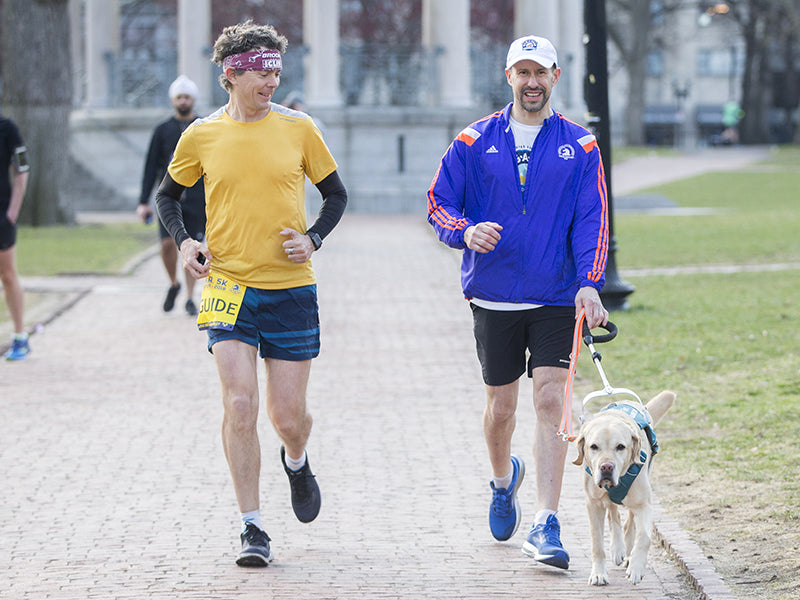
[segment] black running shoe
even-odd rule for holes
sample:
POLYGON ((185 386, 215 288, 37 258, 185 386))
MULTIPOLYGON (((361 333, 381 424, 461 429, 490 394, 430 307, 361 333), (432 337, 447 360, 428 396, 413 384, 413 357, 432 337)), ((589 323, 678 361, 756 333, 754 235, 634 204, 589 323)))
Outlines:
POLYGON ((197 306, 191 298, 186 301, 185 308, 186 311, 189 316, 196 316, 198 313, 197 306))
POLYGON ((163 308, 164 312, 170 312, 174 307, 176 298, 178 294, 181 287, 180 283, 176 283, 175 285, 171 286, 168 290, 166 297, 164 301, 163 308))
POLYGON ((235 563, 240 566, 259 567, 266 567, 273 558, 269 545, 270 539, 266 532, 265 532, 252 523, 247 523, 245 531, 240 535, 242 549, 235 563))
POLYGON ((285 448, 281 446, 280 455, 285 471, 288 475, 291 489, 291 499, 294 512, 299 521, 306 523, 313 521, 318 515, 321 507, 321 496, 320 491, 307 459, 305 464, 299 471, 293 471, 286 466, 285 457, 285 448))

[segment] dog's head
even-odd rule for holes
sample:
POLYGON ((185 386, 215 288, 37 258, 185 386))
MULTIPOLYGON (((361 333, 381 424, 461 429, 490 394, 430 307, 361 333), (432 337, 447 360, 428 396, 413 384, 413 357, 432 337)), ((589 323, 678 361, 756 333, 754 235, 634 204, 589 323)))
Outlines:
POLYGON ((580 465, 585 464, 590 469, 594 483, 600 487, 610 488, 617 485, 621 476, 626 473, 633 463, 642 464, 640 453, 642 443, 641 430, 633 419, 617 411, 607 411, 599 414, 583 425, 576 441, 578 455, 573 464, 580 465))

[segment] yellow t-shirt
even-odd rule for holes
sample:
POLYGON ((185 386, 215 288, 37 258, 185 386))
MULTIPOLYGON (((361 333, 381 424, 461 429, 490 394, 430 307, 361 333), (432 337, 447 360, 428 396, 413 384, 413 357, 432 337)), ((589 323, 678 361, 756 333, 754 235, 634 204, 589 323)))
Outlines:
POLYGON ((289 238, 279 235, 287 227, 304 234, 307 229, 304 195, 305 175, 316 184, 336 170, 337 166, 318 129, 307 115, 273 103, 266 117, 257 122, 247 123, 235 121, 221 108, 206 118, 197 120, 181 135, 168 171, 173 180, 188 188, 202 176, 204 180, 207 212, 206 240, 213 258, 211 264, 213 270, 248 286, 264 289, 284 289, 313 284, 316 280, 310 260, 300 265, 290 262, 281 244, 289 238))

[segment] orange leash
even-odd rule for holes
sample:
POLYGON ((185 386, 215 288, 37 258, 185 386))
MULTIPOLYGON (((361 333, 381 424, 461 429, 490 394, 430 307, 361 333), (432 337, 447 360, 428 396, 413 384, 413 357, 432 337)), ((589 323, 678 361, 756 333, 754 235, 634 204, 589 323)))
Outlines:
POLYGON ((585 317, 585 312, 582 308, 576 320, 572 350, 570 357, 570 363, 564 396, 562 417, 558 434, 562 437, 564 441, 574 441, 577 437, 574 433, 572 415, 572 396, 573 383, 576 371, 578 358, 580 353, 582 338, 582 328, 585 317))

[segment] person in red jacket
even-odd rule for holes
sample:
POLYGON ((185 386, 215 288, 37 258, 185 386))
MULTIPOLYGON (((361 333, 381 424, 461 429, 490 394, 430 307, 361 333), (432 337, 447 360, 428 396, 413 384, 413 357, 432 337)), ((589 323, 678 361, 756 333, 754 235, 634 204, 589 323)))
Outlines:
POLYGON ((551 94, 561 75, 555 47, 545 38, 530 35, 514 40, 508 51, 505 73, 513 94, 513 103, 463 129, 446 151, 428 192, 428 219, 442 242, 463 252, 461 275, 464 294, 471 304, 477 349, 485 385, 484 433, 493 472, 489 527, 496 540, 510 540, 521 522, 521 509, 516 496, 525 474, 524 461, 511 453, 520 377, 526 371, 533 381, 533 398, 537 419, 534 441, 538 509, 522 552, 548 565, 568 569, 569 555, 560 542, 560 524, 557 518, 567 445, 558 435, 576 316, 584 309, 589 327, 607 323, 608 315, 598 294, 603 285, 608 239, 608 212, 603 166, 594 135, 551 109, 551 94))

